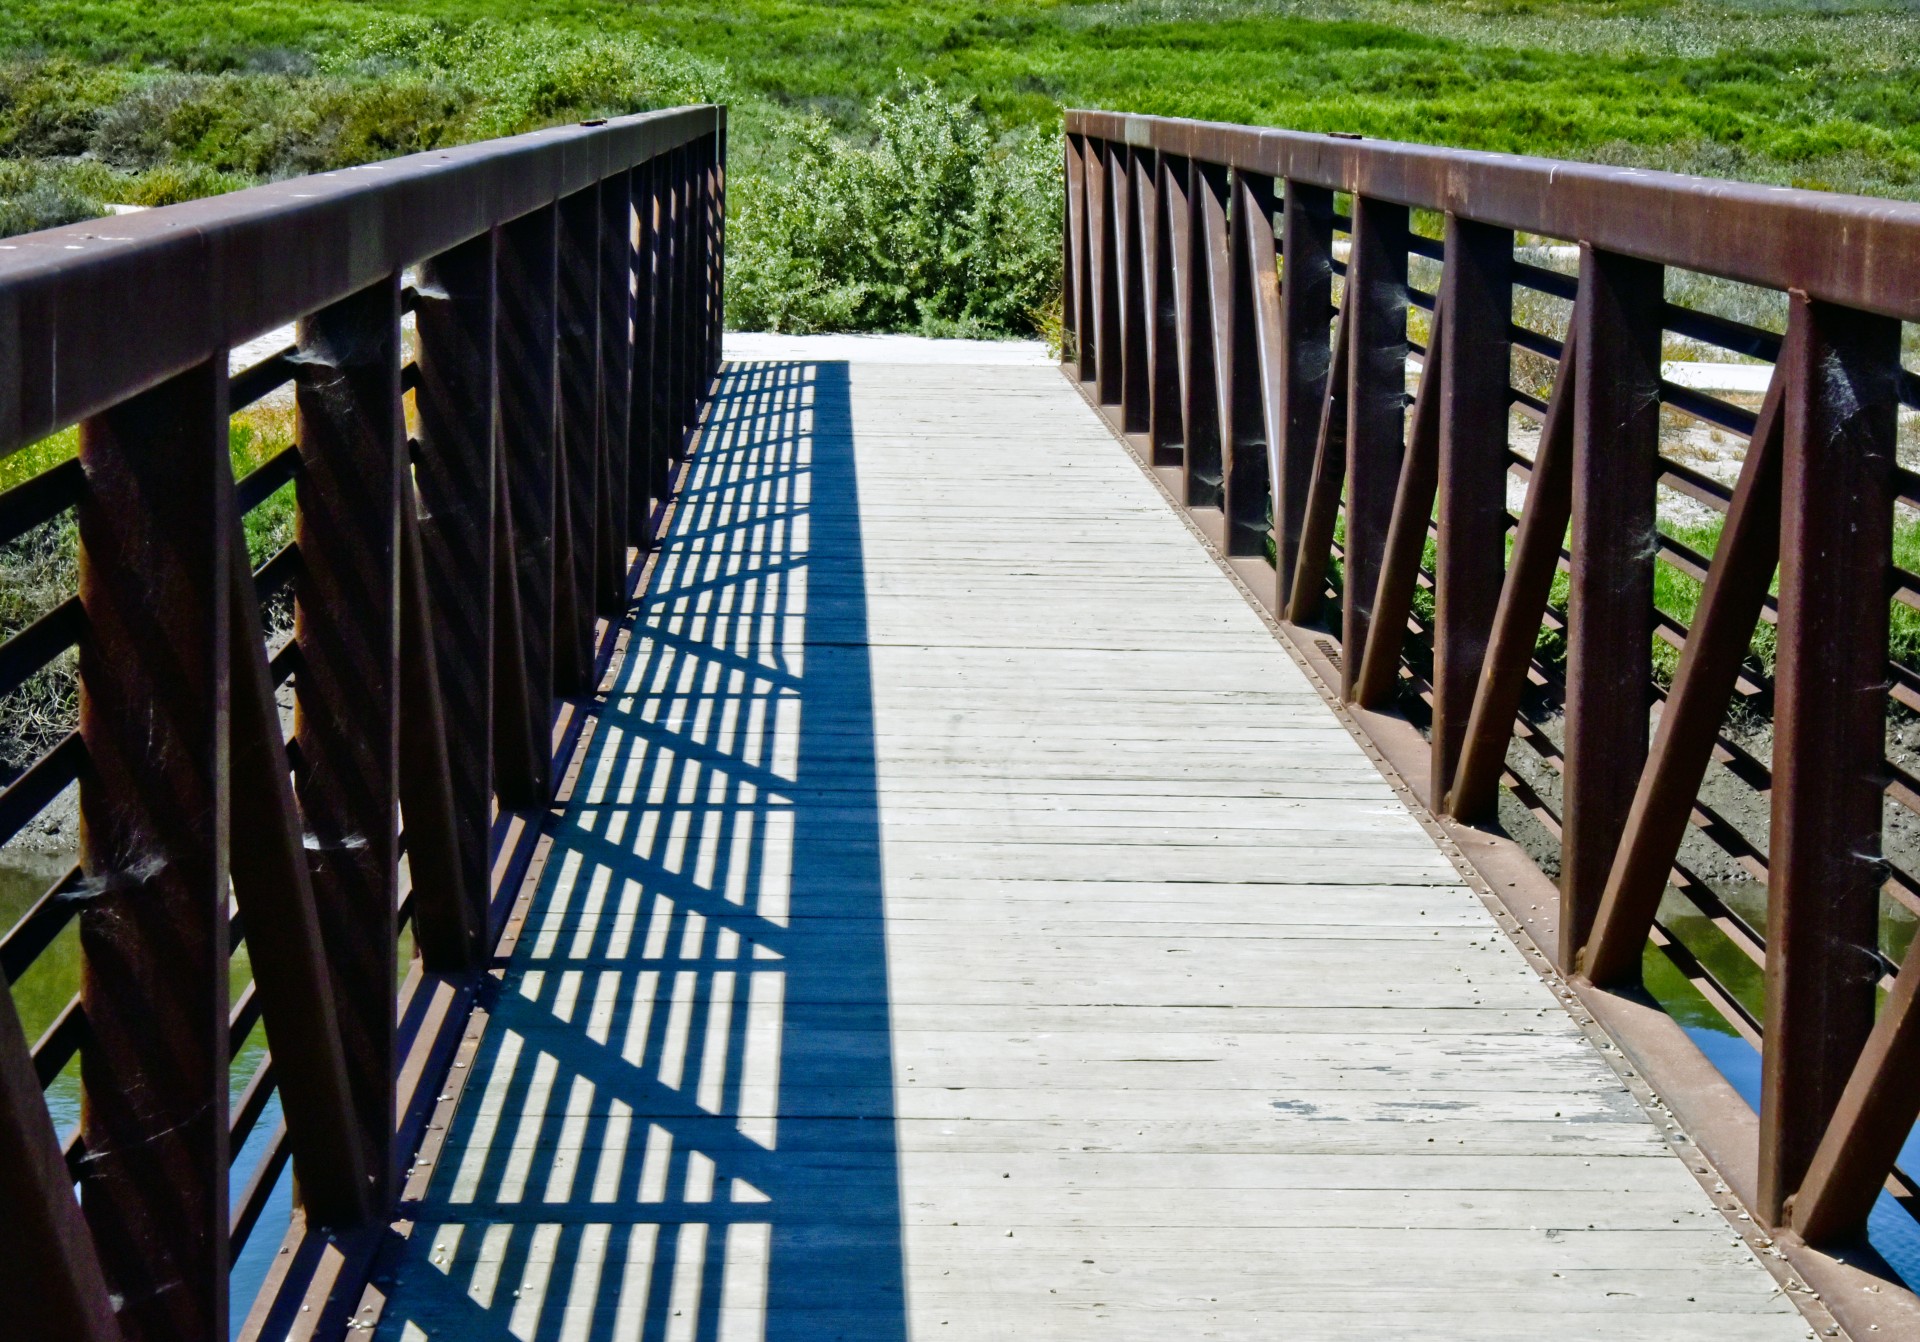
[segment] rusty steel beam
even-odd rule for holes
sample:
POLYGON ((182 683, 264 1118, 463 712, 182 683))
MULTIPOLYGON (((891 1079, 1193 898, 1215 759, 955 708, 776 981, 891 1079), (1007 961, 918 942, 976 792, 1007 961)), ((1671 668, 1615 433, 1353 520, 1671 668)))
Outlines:
POLYGON ((1598 987, 1638 982, 1645 943, 1674 862, 1778 561, 1780 535, 1781 391, 1804 355, 1804 326, 1792 330, 1762 407, 1681 657, 1608 877, 1591 935, 1577 962, 1578 971, 1598 987))
POLYGON ((724 108, 696 107, 617 118, 595 127, 569 126, 491 142, 448 148, 328 174, 290 180, 116 219, 109 230, 93 221, 16 237, 0 258, 0 401, 0 455, 112 405, 212 356, 345 297, 397 271, 586 187, 615 171, 713 132, 726 121, 724 108), (297 247, 300 265, 288 266, 289 250, 297 247))
POLYGON ((303 558, 294 630, 301 661, 295 680, 296 795, 305 827, 305 845, 331 971, 359 1138, 374 1206, 389 1206, 395 1193, 394 1110, 400 687, 398 622, 402 477, 406 464, 400 378, 400 284, 395 274, 300 321, 298 328, 300 377, 296 381, 296 436, 302 467, 296 482, 296 540, 303 558))
POLYGON ((1145 260, 1145 293, 1150 315, 1148 326, 1149 388, 1148 457, 1153 466, 1179 466, 1181 458, 1181 409, 1178 311, 1175 294, 1172 232, 1168 218, 1167 160, 1161 155, 1144 154, 1141 160, 1146 164, 1139 199, 1145 260))
POLYGON ((1404 449, 1408 228, 1407 208, 1390 202, 1358 197, 1353 201, 1352 247, 1342 306, 1348 341, 1347 456, 1342 613, 1342 695, 1351 700, 1366 641, 1404 449))
POLYGON ((1066 215, 1064 325, 1074 338, 1069 358, 1079 381, 1092 381, 1095 369, 1096 322, 1092 312, 1091 244, 1087 202, 1088 147, 1083 137, 1072 135, 1065 137, 1065 203, 1066 215))
POLYGON ((1846 1084, 1800 1186, 1783 1204, 1782 1221, 1807 1243, 1819 1244, 1859 1235, 1920 1113, 1920 1088, 1912 1084, 1920 1066, 1920 958, 1910 954, 1903 965, 1846 1084))
POLYGON ((1383 550, 1366 642, 1358 651, 1360 665, 1353 678, 1352 701, 1362 707, 1378 707, 1390 701, 1396 688, 1413 594, 1416 589, 1439 479, 1440 388, 1446 365, 1443 334, 1448 320, 1444 296, 1435 304, 1434 333, 1422 369, 1406 453, 1402 462, 1383 550))
POLYGON ((632 370, 627 417, 628 449, 628 542, 643 550, 651 550, 657 541, 652 532, 654 503, 666 494, 668 465, 663 456, 655 409, 657 371, 655 299, 658 287, 657 166, 646 162, 630 173, 630 195, 634 221, 631 255, 633 318, 632 370))
POLYGON ((630 497, 630 444, 629 423, 633 369, 633 216, 629 173, 622 172, 600 183, 599 330, 599 470, 596 565, 597 573, 596 611, 614 617, 625 610, 630 497))
POLYGON ((1785 1200, 1802 1182, 1873 1026, 1880 968, 1877 956, 1886 671, 1899 325, 1891 319, 1839 309, 1794 293, 1790 320, 1807 331, 1792 381, 1784 385, 1779 621, 1772 801, 1757 1215, 1778 1225, 1785 1200))
POLYGON ((420 267, 415 314, 419 379, 414 395, 419 440, 413 471, 421 502, 420 539, 433 626, 436 672, 446 718, 459 728, 448 735, 448 754, 461 892, 476 926, 483 928, 490 884, 490 839, 495 713, 492 639, 501 593, 496 590, 496 440, 498 435, 496 233, 490 232, 428 260, 420 267))
MULTIPOLYGON (((233 563, 229 575, 231 711, 232 834, 231 879, 263 1020, 277 1061, 276 1075, 298 1174, 300 1205, 313 1223, 340 1229, 366 1224, 375 1213, 363 1147, 356 1138, 353 1098, 341 1036, 336 996, 307 859, 255 585, 242 563, 233 563)), ((236 511, 229 528, 230 554, 246 556, 244 534, 236 511)))
POLYGON ((1147 228, 1145 203, 1154 195, 1154 160, 1150 154, 1137 154, 1125 146, 1117 146, 1117 229, 1122 262, 1119 271, 1121 350, 1119 388, 1119 419, 1124 432, 1143 434, 1152 428, 1154 322, 1156 318, 1151 277, 1154 266, 1154 241, 1147 228))
POLYGON ((0 974, 0 1292, 6 1296, 9 1324, 22 1337, 57 1342, 122 1342, 109 1291, 89 1230, 73 1195, 73 1186, 7 980, 0 974))
MULTIPOLYGON (((505 551, 514 568, 514 601, 521 637, 518 663, 524 668, 526 728, 535 746, 529 792, 545 800, 552 788, 548 734, 556 682, 554 637, 558 514, 557 390, 556 209, 547 207, 510 222, 500 230, 497 325, 499 409, 499 452, 506 478, 500 505, 512 538, 505 551)), ((514 658, 504 658, 510 672, 514 658)))
POLYGON ((1270 536, 1273 495, 1271 460, 1277 425, 1279 288, 1273 219, 1274 201, 1272 179, 1236 172, 1232 186, 1224 329, 1229 344, 1227 402, 1226 550, 1231 555, 1264 555, 1270 536))
POLYGON ((1286 618, 1296 624, 1316 619, 1322 609, 1326 576, 1346 472, 1346 406, 1351 339, 1345 310, 1341 311, 1333 341, 1332 363, 1325 381, 1298 546, 1291 565, 1291 587, 1287 595, 1286 618))
POLYGON ((557 301, 560 429, 556 460, 561 466, 555 565, 555 689, 564 696, 590 691, 594 658, 593 631, 597 589, 597 528, 599 467, 599 205, 597 189, 564 198, 558 206, 557 301))
POLYGON ((1185 225, 1179 236, 1185 247, 1175 260, 1180 297, 1184 374, 1182 418, 1185 430, 1181 500, 1187 508, 1220 508, 1223 482, 1222 360, 1231 353, 1219 348, 1214 300, 1218 286, 1214 283, 1210 218, 1221 223, 1220 246, 1224 260, 1224 215, 1225 169, 1189 160, 1185 188, 1185 225), (1215 206, 1208 203, 1217 192, 1219 199, 1215 206))
POLYGON ((1573 408, 1579 376, 1577 353, 1581 338, 1577 307, 1539 439, 1519 528, 1501 591, 1454 773, 1442 810, 1468 823, 1493 816, 1507 749, 1567 528, 1571 505, 1573 408))
POLYGON ((1155 408, 1160 421, 1154 451, 1154 464, 1179 468, 1184 489, 1187 478, 1188 402, 1192 380, 1192 210, 1188 185, 1192 180, 1192 166, 1187 160, 1161 155, 1160 160, 1160 306, 1164 369, 1155 383, 1166 403, 1155 408))
POLYGON ((81 859, 93 895, 80 912, 81 1004, 89 1027, 81 1050, 82 1122, 81 1205, 127 1342, 195 1342, 226 1335, 228 1323, 228 1024, 230 785, 228 766, 229 604, 233 495, 228 483, 227 375, 224 353, 82 424, 78 454, 88 481, 77 509, 84 632, 80 641, 80 735, 89 759, 80 781, 81 859))
POLYGON ((1920 249, 1920 204, 1556 160, 1341 136, 1069 109, 1066 131, 1210 161, 1416 208, 1466 215, 1491 226, 1585 241, 1601 250, 1778 289, 1797 288, 1820 300, 1910 321, 1920 320, 1920 288, 1891 278, 1912 275, 1920 249))
POLYGON ((546 800, 547 752, 541 747, 542 729, 535 719, 536 702, 526 660, 528 640, 520 605, 520 582, 507 468, 504 459, 496 456, 493 567, 494 613, 490 635, 493 693, 491 718, 493 789, 502 810, 526 810, 542 806, 546 800))
POLYGON ((1437 304, 1452 314, 1443 326, 1436 315, 1431 348, 1442 360, 1439 400, 1439 476, 1434 580, 1433 701, 1428 797, 1438 807, 1450 788, 1497 609, 1505 568, 1506 511, 1513 233, 1451 215, 1446 220, 1444 265, 1437 304))
POLYGON ((1567 672, 1558 966, 1570 973, 1594 921, 1646 757, 1652 687, 1653 587, 1656 546, 1655 485, 1658 475, 1663 272, 1659 266, 1581 246, 1577 391, 1574 408, 1567 672))
POLYGON ((1332 353, 1328 329, 1333 316, 1332 279, 1333 193, 1296 181, 1284 185, 1281 247, 1279 413, 1283 427, 1275 440, 1278 465, 1274 475, 1274 527, 1276 554, 1276 590, 1283 608, 1295 590, 1294 570, 1308 507, 1332 353))
POLYGON ((440 623, 426 577, 418 502, 409 473, 401 474, 399 645, 400 726, 398 739, 399 797, 403 819, 415 941, 427 972, 456 975, 479 967, 485 960, 486 904, 475 900, 466 885, 452 777, 449 732, 439 674, 436 626, 440 623))
POLYGON ((1122 393, 1124 349, 1122 333, 1121 256, 1115 213, 1116 178, 1120 170, 1115 145, 1102 142, 1089 145, 1087 199, 1090 257, 1092 265, 1092 301, 1095 338, 1095 392, 1100 404, 1119 405, 1122 393))

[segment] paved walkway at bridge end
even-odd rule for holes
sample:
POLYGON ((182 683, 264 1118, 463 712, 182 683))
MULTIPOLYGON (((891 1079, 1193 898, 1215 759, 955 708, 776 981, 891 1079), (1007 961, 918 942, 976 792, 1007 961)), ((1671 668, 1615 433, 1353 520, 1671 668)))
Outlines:
POLYGON ((1055 368, 1017 348, 913 358, 894 344, 826 341, 738 348, 526 906, 443 1146, 431 1154, 405 1263, 386 1284, 380 1339, 1166 1342, 1171 1339, 1800 1340, 1808 1329, 1638 1104, 1164 498, 1055 368))

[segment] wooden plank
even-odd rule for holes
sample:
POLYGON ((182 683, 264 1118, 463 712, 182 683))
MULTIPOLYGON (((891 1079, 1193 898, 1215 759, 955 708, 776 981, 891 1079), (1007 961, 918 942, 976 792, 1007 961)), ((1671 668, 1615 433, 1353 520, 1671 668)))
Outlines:
POLYGON ((1781 1342, 1804 1329, 1650 1121, 1135 466, 1055 372, 817 364, 731 370, 723 418, 704 442, 552 845, 548 879, 534 895, 380 1326, 382 1338, 508 1331, 527 1340, 595 1335, 1072 1338, 1214 1336, 1659 1337, 1715 1329, 1781 1342))

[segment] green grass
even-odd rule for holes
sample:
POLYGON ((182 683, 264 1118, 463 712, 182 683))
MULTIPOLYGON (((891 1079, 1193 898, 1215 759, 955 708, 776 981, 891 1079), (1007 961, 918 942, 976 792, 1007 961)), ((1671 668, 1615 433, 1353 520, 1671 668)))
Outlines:
MULTIPOLYGON (((1920 184, 1920 19, 1899 3, 1766 3, 1755 0, 1267 0, 1148 0, 1094 4, 1000 0, 837 3, 754 0, 723 6, 692 0, 579 6, 559 0, 257 0, 239 4, 200 0, 13 0, 0 15, 0 51, 71 59, 53 89, 0 110, 0 154, 60 122, 61 112, 123 97, 126 81, 169 71, 227 80, 240 105, 262 110, 253 95, 277 81, 321 102, 289 104, 311 121, 343 121, 337 151, 351 155, 506 126, 624 101, 609 84, 553 79, 547 106, 518 79, 530 60, 549 74, 578 67, 554 56, 555 43, 653 51, 632 103, 690 85, 731 98, 744 114, 735 149, 762 155, 783 113, 818 112, 845 129, 859 125, 871 100, 898 87, 901 72, 977 98, 997 124, 1051 126, 1063 105, 1084 105, 1630 162, 1912 195, 1920 184), (398 16, 502 24, 479 50, 458 51, 458 41, 389 43, 384 70, 366 64, 366 26, 398 16), (398 131, 386 137, 328 101, 361 96, 398 131), (663 79, 665 52, 692 63, 663 79), (500 117, 472 113, 473 89, 500 117)), ((229 172, 258 172, 261 123, 219 126, 175 142, 181 157, 229 172)))

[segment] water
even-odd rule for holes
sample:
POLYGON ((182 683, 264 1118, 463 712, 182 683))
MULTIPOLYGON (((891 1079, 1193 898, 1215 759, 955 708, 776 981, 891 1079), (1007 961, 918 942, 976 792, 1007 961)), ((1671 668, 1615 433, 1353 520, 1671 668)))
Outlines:
MULTIPOLYGON (((77 925, 70 923, 11 988, 28 1041, 37 1040, 79 990, 80 954, 77 925)), ((271 1199, 231 1268, 234 1338, 279 1248, 291 1218, 291 1168, 283 1170, 271 1199)), ((11 928, 67 868, 65 863, 29 860, 0 861, 0 930, 11 928)), ((282 1116, 277 1091, 231 1166, 230 1188, 236 1207, 282 1116)), ((47 1107, 55 1132, 64 1140, 80 1120, 79 1064, 76 1058, 46 1090, 47 1107)), ((236 1104, 266 1051, 265 1031, 257 1026, 238 1051, 229 1074, 230 1103, 236 1104)), ((251 979, 250 965, 244 946, 233 955, 229 988, 236 997, 251 979)))
MULTIPOLYGON (((1662 953, 1650 946, 1643 961, 1646 987, 1747 1104, 1757 1112, 1760 1104, 1761 1056, 1674 968, 1662 953)), ((1871 1246, 1909 1289, 1920 1291, 1920 1224, 1887 1193, 1881 1192, 1869 1217, 1867 1239, 1871 1246)), ((1920 1129, 1914 1130, 1903 1146, 1898 1164, 1908 1170, 1920 1168, 1920 1129)))

